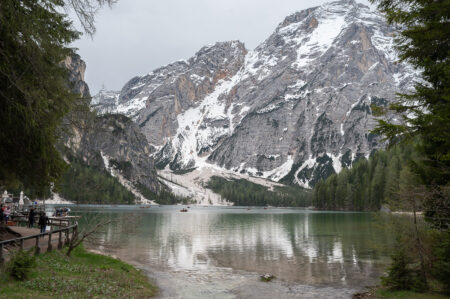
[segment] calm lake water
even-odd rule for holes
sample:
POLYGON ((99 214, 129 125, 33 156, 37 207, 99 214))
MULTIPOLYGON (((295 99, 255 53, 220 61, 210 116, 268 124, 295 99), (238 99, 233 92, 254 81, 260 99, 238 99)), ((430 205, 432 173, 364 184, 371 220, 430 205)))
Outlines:
POLYGON ((187 213, 180 213, 181 206, 154 206, 145 209, 127 206, 79 206, 72 209, 72 214, 82 215, 81 228, 94 219, 114 220, 93 240, 86 244, 89 248, 116 256, 141 268, 157 283, 161 290, 160 297, 184 298, 350 298, 352 294, 366 286, 375 284, 389 262, 389 232, 380 226, 376 216, 370 213, 320 212, 289 208, 270 208, 214 207, 192 206, 187 213), (270 273, 276 276, 276 280, 269 283, 259 282, 259 274, 270 273))

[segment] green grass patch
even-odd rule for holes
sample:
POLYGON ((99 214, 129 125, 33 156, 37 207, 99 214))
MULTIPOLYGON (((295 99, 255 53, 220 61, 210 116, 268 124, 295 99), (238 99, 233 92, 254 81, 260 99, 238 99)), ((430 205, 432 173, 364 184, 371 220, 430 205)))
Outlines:
POLYGON ((411 291, 395 290, 380 288, 375 292, 376 296, 376 298, 397 299, 440 299, 449 298, 449 296, 446 296, 442 294, 431 292, 418 293, 416 292, 411 291))
POLYGON ((87 252, 83 247, 79 246, 72 253, 70 258, 65 255, 65 251, 56 251, 39 255, 36 259, 36 268, 32 269, 27 280, 23 281, 18 281, 9 276, 3 269, 0 273, 0 298, 146 298, 154 296, 158 289, 150 283, 146 275, 136 268, 117 259, 108 256, 87 252))

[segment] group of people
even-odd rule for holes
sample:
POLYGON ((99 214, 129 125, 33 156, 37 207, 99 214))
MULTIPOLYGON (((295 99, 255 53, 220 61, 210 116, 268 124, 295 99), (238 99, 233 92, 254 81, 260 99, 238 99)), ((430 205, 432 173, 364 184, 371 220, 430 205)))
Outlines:
MULTIPOLYGON (((11 211, 11 207, 2 205, 1 203, 0 208, 0 223, 4 223, 7 225, 10 217, 11 211)), ((45 214, 46 213, 42 211, 39 213, 39 217, 38 224, 40 228, 40 232, 42 233, 46 231, 46 228, 50 223, 49 217, 45 214)), ((28 215, 28 227, 31 228, 34 226, 35 220, 37 214, 34 208, 31 208, 28 215)))
POLYGON ((3 203, 0 207, 0 223, 1 223, 5 222, 3 223, 7 224, 11 213, 11 208, 8 206, 4 206, 3 203))
POLYGON ((70 209, 66 207, 58 207, 57 209, 56 207, 53 215, 56 217, 63 217, 67 216, 70 211, 70 209))
MULTIPOLYGON (((39 215, 39 217, 38 224, 40 228, 40 232, 42 233, 46 231, 46 228, 50 223, 49 217, 44 213, 46 212, 41 211, 39 215)), ((31 228, 33 227, 35 221, 36 213, 34 208, 32 208, 29 213, 28 216, 28 227, 31 228)))

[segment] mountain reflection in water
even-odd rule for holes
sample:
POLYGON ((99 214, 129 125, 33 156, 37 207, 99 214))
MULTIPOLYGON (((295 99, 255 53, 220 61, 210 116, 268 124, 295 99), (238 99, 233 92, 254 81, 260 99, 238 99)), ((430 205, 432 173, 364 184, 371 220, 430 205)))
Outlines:
POLYGON ((298 209, 263 208, 254 208, 250 211, 241 208, 193 207, 186 213, 179 213, 180 206, 167 206, 162 208, 153 207, 144 211, 128 207, 80 207, 73 209, 75 213, 83 215, 85 219, 90 217, 110 219, 115 219, 101 235, 99 241, 88 246, 117 256, 149 269, 176 271, 193 271, 210 273, 218 269, 228 269, 259 273, 272 273, 280 280, 290 283, 335 286, 363 286, 376 283, 381 272, 388 262, 389 249, 379 244, 388 244, 389 235, 379 226, 371 213, 318 212, 298 209))

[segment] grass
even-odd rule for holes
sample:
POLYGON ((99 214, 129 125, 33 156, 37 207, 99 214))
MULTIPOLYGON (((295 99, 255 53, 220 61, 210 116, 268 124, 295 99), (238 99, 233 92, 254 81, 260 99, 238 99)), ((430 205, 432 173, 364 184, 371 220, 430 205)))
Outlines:
POLYGON ((65 251, 56 251, 39 255, 36 260, 37 267, 32 270, 29 280, 23 281, 17 281, 12 278, 4 271, 0 271, 0 298, 146 298, 154 296, 158 289, 151 284, 145 274, 132 266, 112 257, 87 252, 83 247, 79 246, 72 253, 70 258, 65 255, 65 251))
POLYGON ((354 295, 354 298, 365 299, 439 299, 450 298, 449 296, 444 294, 439 291, 435 291, 433 290, 426 292, 421 293, 412 291, 400 290, 395 290, 380 286, 371 287, 367 288, 367 290, 360 293, 354 295))
POLYGON ((419 293, 411 291, 398 291, 380 288, 376 292, 376 298, 397 299, 440 299, 449 298, 449 297, 438 293, 428 292, 423 293, 419 293))

